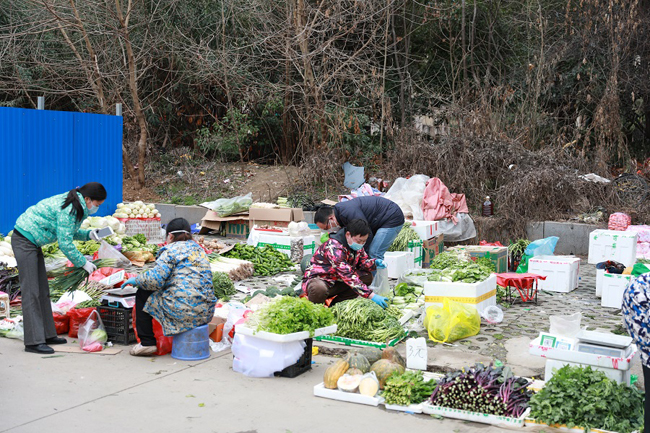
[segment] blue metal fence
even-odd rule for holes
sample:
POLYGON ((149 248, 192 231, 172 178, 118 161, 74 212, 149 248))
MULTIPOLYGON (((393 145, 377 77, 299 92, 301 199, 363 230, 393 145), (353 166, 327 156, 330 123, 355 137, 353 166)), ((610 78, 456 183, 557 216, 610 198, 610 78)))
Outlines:
POLYGON ((45 198, 62 193, 91 181, 101 182, 107 189, 108 197, 97 213, 98 217, 113 214, 117 204, 122 201, 122 137, 123 125, 121 116, 11 108, 0 107, 0 154, 5 166, 0 170, 0 232, 5 234, 12 229, 18 216, 30 206, 45 198))

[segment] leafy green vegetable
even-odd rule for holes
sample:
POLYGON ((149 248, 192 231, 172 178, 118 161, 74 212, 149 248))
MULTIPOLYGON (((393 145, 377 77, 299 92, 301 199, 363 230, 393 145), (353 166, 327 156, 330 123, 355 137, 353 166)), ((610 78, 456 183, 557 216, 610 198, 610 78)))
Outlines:
POLYGON ((227 274, 222 272, 214 272, 212 278, 214 294, 219 300, 226 301, 230 298, 229 297, 235 294, 236 290, 233 282, 227 274))
POLYGON ((257 331, 265 331, 280 334, 288 334, 296 332, 307 331, 312 335, 316 329, 329 326, 334 323, 334 316, 331 310, 320 304, 314 304, 305 298, 283 297, 265 305, 255 313, 252 320, 252 324, 256 326, 257 331))
POLYGON ((127 236, 122 239, 122 252, 141 251, 149 251, 156 255, 159 249, 158 245, 152 244, 148 244, 145 234, 137 234, 133 236, 127 236))
POLYGON ((432 261, 431 268, 435 270, 429 274, 428 281, 442 281, 453 282, 474 283, 485 280, 495 271, 495 265, 489 258, 483 257, 473 261, 464 260, 458 252, 452 251, 441 253, 432 261))
POLYGON ((99 306, 102 304, 98 301, 94 300, 89 300, 76 304, 74 308, 76 309, 89 308, 94 308, 99 306))
POLYGON ((100 246, 99 242, 92 240, 88 241, 72 241, 81 254, 88 255, 92 256, 95 252, 97 252, 100 246))
POLYGON ((390 404, 403 406, 407 406, 411 404, 418 404, 423 402, 429 398, 437 385, 435 380, 425 381, 422 371, 407 371, 401 374, 395 373, 389 377, 385 384, 382 395, 385 399, 386 404, 390 404))
POLYGON ((606 377, 603 372, 594 370, 590 367, 583 368, 566 365, 557 371, 541 391, 530 399, 531 417, 550 425, 555 424, 565 424, 570 428, 577 426, 587 429, 595 428, 623 433, 629 433, 643 426, 644 406, 644 398, 642 393, 636 389, 616 382, 606 377))
POLYGON ((369 299, 359 297, 354 299, 349 300, 338 303, 332 308, 338 327, 336 335, 343 337, 376 342, 384 342, 403 336, 404 330, 397 320, 404 314, 400 309, 394 306, 390 306, 385 310, 369 299))
POLYGON ((419 241, 420 239, 419 235, 412 228, 409 223, 405 223, 403 227, 400 232, 391 245, 388 250, 389 252, 398 251, 407 251, 409 241, 419 241))
POLYGON ((395 295, 398 296, 405 296, 409 294, 415 293, 415 287, 409 286, 408 284, 404 283, 399 283, 395 288, 395 295))

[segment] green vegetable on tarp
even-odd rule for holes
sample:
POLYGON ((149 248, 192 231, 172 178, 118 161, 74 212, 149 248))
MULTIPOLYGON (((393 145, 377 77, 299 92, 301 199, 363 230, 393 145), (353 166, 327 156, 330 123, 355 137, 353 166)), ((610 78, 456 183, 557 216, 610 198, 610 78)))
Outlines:
POLYGON ((602 371, 594 370, 589 366, 584 368, 567 365, 555 372, 552 378, 546 382, 544 388, 530 399, 531 412, 530 417, 549 425, 558 424, 566 424, 568 428, 579 427, 586 429, 594 428, 622 433, 628 433, 643 428, 644 416, 644 394, 634 387, 629 387, 623 384, 619 384, 608 378, 602 371))

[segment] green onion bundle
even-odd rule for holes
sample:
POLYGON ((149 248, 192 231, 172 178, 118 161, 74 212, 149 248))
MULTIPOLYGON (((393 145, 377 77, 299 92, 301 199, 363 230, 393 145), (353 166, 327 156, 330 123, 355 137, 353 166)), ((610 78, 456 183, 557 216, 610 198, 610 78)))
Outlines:
MULTIPOLYGON (((58 294, 60 296, 66 292, 71 292, 79 289, 85 281, 87 281, 89 276, 88 272, 82 267, 61 267, 50 272, 49 275, 55 278, 49 282, 50 288, 50 294, 53 299, 58 294)), ((115 259, 100 259, 91 262, 98 268, 109 267, 115 266, 115 259)))

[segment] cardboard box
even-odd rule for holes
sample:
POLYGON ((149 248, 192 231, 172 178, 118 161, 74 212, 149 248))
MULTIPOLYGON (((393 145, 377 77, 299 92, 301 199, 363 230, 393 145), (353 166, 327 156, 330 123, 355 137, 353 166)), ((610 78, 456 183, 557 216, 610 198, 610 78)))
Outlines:
POLYGON ((299 222, 304 220, 303 210, 298 208, 269 209, 253 208, 249 210, 249 225, 251 229, 256 225, 260 226, 265 225, 280 227, 287 227, 291 221, 299 222))
POLYGON ((616 261, 622 263, 627 267, 632 266, 636 262, 636 258, 638 234, 634 232, 606 230, 595 230, 589 234, 589 247, 588 264, 595 264, 609 260, 616 261))
POLYGON ((425 241, 432 238, 438 234, 439 230, 437 221, 420 221, 415 220, 411 221, 410 220, 412 229, 419 235, 421 239, 425 241))
POLYGON ((424 255, 422 268, 429 268, 432 260, 438 255, 444 251, 444 234, 439 234, 439 235, 424 241, 423 242, 423 251, 424 255))
POLYGON ((212 231, 218 231, 221 236, 232 237, 244 239, 247 238, 250 232, 249 223, 249 218, 248 214, 239 214, 226 217, 220 217, 214 211, 208 210, 201 222, 202 227, 199 234, 206 234, 212 231))
POLYGON ((424 287, 425 304, 427 309, 431 306, 442 306, 444 298, 476 307, 478 311, 482 311, 486 307, 492 305, 496 305, 496 297, 497 277, 494 273, 484 281, 473 283, 449 282, 437 281, 429 281, 425 282, 424 287))
POLYGON ((224 318, 218 317, 214 317, 208 325, 209 334, 210 338, 215 342, 220 342, 222 338, 223 327, 227 320, 224 318))
POLYGON ((578 287, 580 258, 564 256, 536 256, 529 260, 528 272, 534 274, 546 276, 546 280, 538 280, 538 286, 539 290, 566 293, 570 292, 578 287))
POLYGON ((283 253, 290 257, 291 257, 291 247, 292 241, 299 239, 303 239, 303 257, 305 255, 314 254, 316 247, 316 238, 313 236, 295 237, 279 235, 265 234, 262 232, 254 231, 254 236, 249 237, 249 243, 255 246, 262 247, 269 245, 273 247, 274 249, 283 253))
POLYGON ((474 261, 475 260, 481 257, 488 257, 496 267, 496 273, 503 273, 508 272, 508 247, 482 246, 459 246, 454 248, 457 249, 466 251, 474 261))

